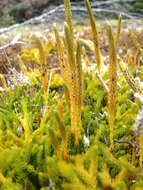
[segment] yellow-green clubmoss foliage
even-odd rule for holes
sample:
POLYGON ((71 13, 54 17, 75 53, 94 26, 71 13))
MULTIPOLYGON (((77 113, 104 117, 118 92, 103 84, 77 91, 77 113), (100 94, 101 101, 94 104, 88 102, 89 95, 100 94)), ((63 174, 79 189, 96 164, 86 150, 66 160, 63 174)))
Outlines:
POLYGON ((113 32, 111 27, 108 23, 107 26, 107 31, 109 46, 109 64, 108 68, 109 76, 109 84, 108 101, 109 117, 110 135, 110 149, 113 150, 114 148, 113 136, 114 122, 114 115, 116 102, 115 99, 116 95, 117 81, 117 62, 116 51, 116 47, 113 35, 113 32))

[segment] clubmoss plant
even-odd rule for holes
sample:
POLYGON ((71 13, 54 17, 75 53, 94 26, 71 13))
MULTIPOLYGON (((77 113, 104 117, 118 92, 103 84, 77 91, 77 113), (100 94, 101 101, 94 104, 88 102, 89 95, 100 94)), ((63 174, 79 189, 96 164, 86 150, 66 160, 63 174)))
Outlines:
POLYGON ((65 14, 65 20, 67 24, 69 27, 69 29, 71 37, 72 43, 74 43, 74 34, 73 23, 72 18, 71 7, 70 0, 64 0, 65 14))
POLYGON ((2 74, 0 74, 0 77, 4 90, 8 93, 12 92, 11 91, 7 86, 7 84, 5 78, 2 74))
MULTIPOLYGON (((119 17, 117 32, 114 37, 111 26, 107 23, 107 31, 109 46, 109 58, 106 63, 110 68, 99 74, 97 66, 90 72, 82 70, 82 50, 83 52, 83 58, 87 66, 93 65, 87 59, 85 49, 81 47, 81 43, 87 45, 91 51, 95 52, 95 42, 78 39, 74 36, 70 4, 70 0, 65 0, 66 22, 64 26, 64 32, 62 37, 54 25, 54 30, 57 47, 53 49, 57 51, 61 73, 52 71, 49 73, 47 59, 49 52, 53 47, 49 41, 43 44, 39 38, 35 39, 38 47, 31 50, 26 49, 19 59, 20 68, 26 76, 30 79, 28 83, 15 86, 11 93, 5 90, 0 97, 0 190, 42 190, 46 189, 57 190, 129 190, 139 190, 143 189, 143 178, 142 174, 143 154, 143 147, 142 126, 139 125, 138 135, 134 136, 133 126, 137 117, 138 112, 142 105, 138 98, 133 95, 136 92, 142 95, 142 89, 135 81, 134 77, 130 73, 125 61, 119 57, 117 61, 117 49, 119 42, 119 37, 121 26, 121 17, 119 17), (26 64, 26 62, 34 63, 38 64, 36 69, 29 68, 26 64), (117 62, 121 70, 117 70, 117 62), (118 74, 118 89, 117 86, 117 72, 118 74), (35 82, 31 83, 33 77, 35 82), (47 110, 45 114, 45 105, 47 110), (124 82, 126 77, 127 83, 124 82), (109 151, 114 149, 114 152, 109 151), (59 81, 60 87, 58 85, 59 81)), ((143 68, 141 64, 136 76, 143 79, 142 74, 143 68)), ((132 66, 137 61, 137 57, 132 55, 132 66)), ((93 16, 91 14, 94 29, 96 29, 93 16)), ((138 122, 142 124, 142 112, 138 122)), ((54 51, 52 55, 56 55, 54 51)), ((2 81, 3 85, 6 81, 2 81)))
POLYGON ((36 82, 35 81, 32 75, 30 74, 32 73, 29 73, 23 62, 21 57, 19 55, 18 57, 18 61, 20 68, 24 75, 28 77, 32 82, 36 82))
POLYGON ((4 184, 6 181, 6 180, 2 173, 0 173, 0 183, 4 184))
POLYGON ((119 38, 121 30, 121 26, 122 18, 121 13, 119 17, 117 29, 115 37, 115 43, 116 47, 117 47, 119 40, 119 38))
POLYGON ((115 100, 116 95, 117 81, 117 58, 116 47, 114 39, 113 32, 110 25, 108 23, 107 26, 107 30, 109 45, 109 71, 108 69, 109 75, 109 84, 108 101, 109 117, 110 135, 110 148, 112 152, 114 148, 113 137, 114 119, 116 101, 115 100))
POLYGON ((73 30, 72 17, 70 5, 70 1, 69 0, 65 0, 64 2, 65 8, 65 14, 66 22, 64 26, 64 40, 63 44, 64 44, 65 52, 63 50, 63 46, 58 32, 55 25, 54 29, 57 47, 58 53, 59 63, 61 70, 61 71, 65 85, 64 85, 66 100, 67 98, 68 109, 70 109, 71 129, 71 133, 76 136, 75 137, 75 144, 79 144, 78 143, 80 136, 82 126, 81 121, 81 117, 82 97, 82 77, 81 56, 81 48, 80 41, 74 39, 74 34, 73 30), (70 97, 70 101, 69 103, 68 96, 70 97))
POLYGON ((136 82, 133 76, 132 76, 127 67, 127 66, 121 58, 119 60, 119 65, 122 72, 125 78, 129 85, 134 91, 135 92, 142 96, 143 96, 143 93, 141 87, 137 81, 136 82))
POLYGON ((49 87, 48 89, 49 74, 47 71, 47 67, 46 56, 45 54, 43 45, 39 37, 36 37, 36 42, 38 46, 39 50, 40 60, 38 61, 40 61, 39 65, 40 63, 41 78, 44 91, 44 95, 45 107, 45 115, 44 113, 45 118, 48 118, 49 113, 47 112, 49 112, 48 109, 48 91, 49 87))
POLYGON ((75 135, 75 143, 77 144, 80 137, 81 123, 81 114, 82 96, 82 80, 81 73, 82 75, 81 68, 81 51, 80 42, 77 41, 76 45, 77 47, 76 54, 75 56, 74 48, 75 50, 74 45, 71 37, 69 28, 67 24, 65 24, 65 46, 67 54, 68 66, 70 72, 69 73, 69 81, 70 99, 70 108, 71 126, 71 133, 75 135))
POLYGON ((29 114, 27 108, 27 104, 24 100, 22 104, 23 112, 24 112, 23 117, 20 116, 18 117, 20 122, 21 122, 22 125, 24 130, 25 135, 25 139, 26 139, 30 136, 31 130, 30 132, 29 118, 29 114))
POLYGON ((130 47, 129 52, 127 62, 130 63, 134 62, 133 61, 133 56, 132 58, 133 53, 133 49, 131 48, 130 47))
POLYGON ((85 47, 83 45, 82 49, 83 61, 84 59, 86 73, 88 73, 89 61, 87 57, 85 47))
POLYGON ((68 143, 66 128, 61 118, 61 117, 58 112, 55 112, 55 118, 58 125, 58 126, 62 140, 62 142, 64 149, 64 159, 68 159, 69 155, 68 157, 67 150, 67 141, 68 143))
POLYGON ((134 58, 133 63, 135 65, 137 65, 137 61, 138 51, 137 49, 134 54, 134 58))
POLYGON ((63 83, 64 93, 67 105, 67 108, 70 113, 71 106, 70 97, 70 93, 68 85, 65 83, 63 83))
POLYGON ((137 49, 141 56, 143 56, 143 51, 139 43, 135 34, 131 31, 130 32, 130 37, 136 49, 137 49))
POLYGON ((61 160, 62 158, 61 152, 60 148, 59 143, 56 136, 54 131, 52 131, 54 130, 50 128, 48 129, 49 135, 49 137, 52 145, 54 149, 57 154, 58 159, 61 160))
POLYGON ((57 104, 57 109, 58 113, 60 116, 61 118, 63 115, 63 104, 61 99, 60 98, 57 104))
POLYGON ((60 38, 59 32, 58 31, 55 25, 54 27, 55 36, 56 40, 56 43, 58 54, 59 65, 60 65, 62 76, 64 81, 68 84, 68 68, 64 57, 64 53, 63 49, 64 47, 60 38))
POLYGON ((91 26, 93 38, 94 46, 95 55, 96 61, 98 67, 98 71, 100 74, 101 65, 103 61, 102 58, 101 54, 100 49, 99 39, 96 25, 94 16, 90 5, 89 0, 85 0, 85 2, 89 16, 91 26))

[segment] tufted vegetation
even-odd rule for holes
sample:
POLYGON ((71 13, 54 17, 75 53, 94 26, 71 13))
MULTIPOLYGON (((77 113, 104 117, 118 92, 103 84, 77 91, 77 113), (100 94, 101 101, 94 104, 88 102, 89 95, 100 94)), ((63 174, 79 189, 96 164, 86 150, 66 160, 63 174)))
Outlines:
POLYGON ((18 57, 19 66, 27 82, 12 87, 8 87, 4 76, 0 75, 3 91, 0 95, 0 190, 45 190, 47 189, 56 190, 142 190, 143 188, 143 143, 142 110, 142 98, 143 94, 140 80, 143 80, 142 75, 143 69, 141 59, 143 51, 136 35, 131 31, 130 37, 136 50, 136 61, 132 56, 133 50, 129 49, 129 55, 120 55, 118 52, 118 45, 120 40, 121 22, 122 19, 120 15, 116 32, 114 32, 110 23, 106 24, 108 47, 108 59, 104 61, 100 45, 100 41, 95 19, 92 12, 89 1, 85 0, 85 2, 89 16, 93 41, 77 38, 74 29, 70 4, 70 0, 64 0, 65 10, 65 21, 63 35, 59 32, 56 25, 53 26, 53 33, 55 37, 55 44, 50 41, 44 41, 38 36, 34 36, 35 44, 34 48, 30 49, 25 49, 18 57), (60 73, 54 70, 49 68, 49 61, 53 51, 56 52, 60 73), (91 51, 95 57, 94 69, 90 70, 91 64, 86 51, 87 49, 91 51), (36 67, 27 67, 28 63, 34 63, 36 67), (138 69, 137 73, 129 67, 138 69), (139 81, 135 80, 137 76, 139 81))

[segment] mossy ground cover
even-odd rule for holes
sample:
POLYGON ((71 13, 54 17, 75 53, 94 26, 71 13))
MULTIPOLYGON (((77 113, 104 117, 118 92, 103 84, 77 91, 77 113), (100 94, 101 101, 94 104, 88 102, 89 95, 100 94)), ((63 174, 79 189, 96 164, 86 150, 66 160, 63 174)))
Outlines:
MULTIPOLYGON (((2 85, 0 99, 0 189, 5 190, 21 190, 25 189, 38 190, 50 189, 69 190, 86 189, 93 190, 106 190, 110 189, 121 190, 143 190, 142 162, 142 115, 139 121, 139 126, 136 119, 142 109, 142 74, 143 70, 142 61, 142 29, 134 32, 136 36, 129 31, 125 31, 127 25, 123 22, 116 54, 114 48, 110 48, 111 44, 108 40, 106 29, 106 23, 102 23, 97 29, 99 37, 98 37, 101 53, 104 61, 99 74, 94 54, 94 44, 92 41, 92 33, 90 28, 86 26, 78 27, 74 29, 74 44, 69 35, 69 31, 70 25, 67 18, 64 34, 60 33, 60 39, 58 42, 58 34, 55 39, 56 31, 48 32, 42 31, 39 33, 23 31, 23 35, 20 39, 22 48, 15 60, 9 56, 5 57, 8 63, 6 71, 0 75, 2 85), (109 95, 110 85, 115 84, 110 81, 111 75, 108 69, 109 64, 114 63, 111 58, 114 52, 117 57, 117 78, 116 99, 114 110, 114 120, 113 139, 111 139, 109 102, 109 95), (71 58, 75 63, 75 73, 70 64, 71 58), (17 70, 12 70, 11 59, 15 64, 17 70), (75 87, 80 88, 81 86, 80 79, 82 75, 82 90, 78 91, 75 87), (64 63, 69 72, 67 74, 63 68, 64 63), (111 140, 113 140, 114 145, 114 149, 111 149, 111 140), (79 101, 82 93, 82 107, 79 101), (71 126, 75 122, 73 126, 74 129, 71 134, 71 126), (76 109, 71 114, 72 106, 76 109), (81 120, 82 128, 77 122, 81 120), (77 99, 70 96, 76 94, 77 99), (81 72, 80 63, 83 67, 81 72), (75 126, 81 127, 78 130, 75 126)), ((119 26, 113 23, 114 37, 119 26)), ((13 49, 10 54, 13 55, 13 49)))

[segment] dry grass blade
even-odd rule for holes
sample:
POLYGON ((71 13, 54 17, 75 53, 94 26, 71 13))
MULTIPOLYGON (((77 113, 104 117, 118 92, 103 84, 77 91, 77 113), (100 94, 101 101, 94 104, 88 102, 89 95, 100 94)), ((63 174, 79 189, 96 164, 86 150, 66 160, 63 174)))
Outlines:
POLYGON ((0 50, 2 50, 14 45, 18 43, 24 44, 22 43, 24 42, 19 42, 17 41, 21 38, 21 34, 17 34, 13 40, 9 43, 1 47, 0 46, 0 50))
POLYGON ((101 83, 106 93, 107 92, 109 91, 109 90, 107 86, 104 81, 98 73, 97 71, 95 74, 97 78, 101 83))

